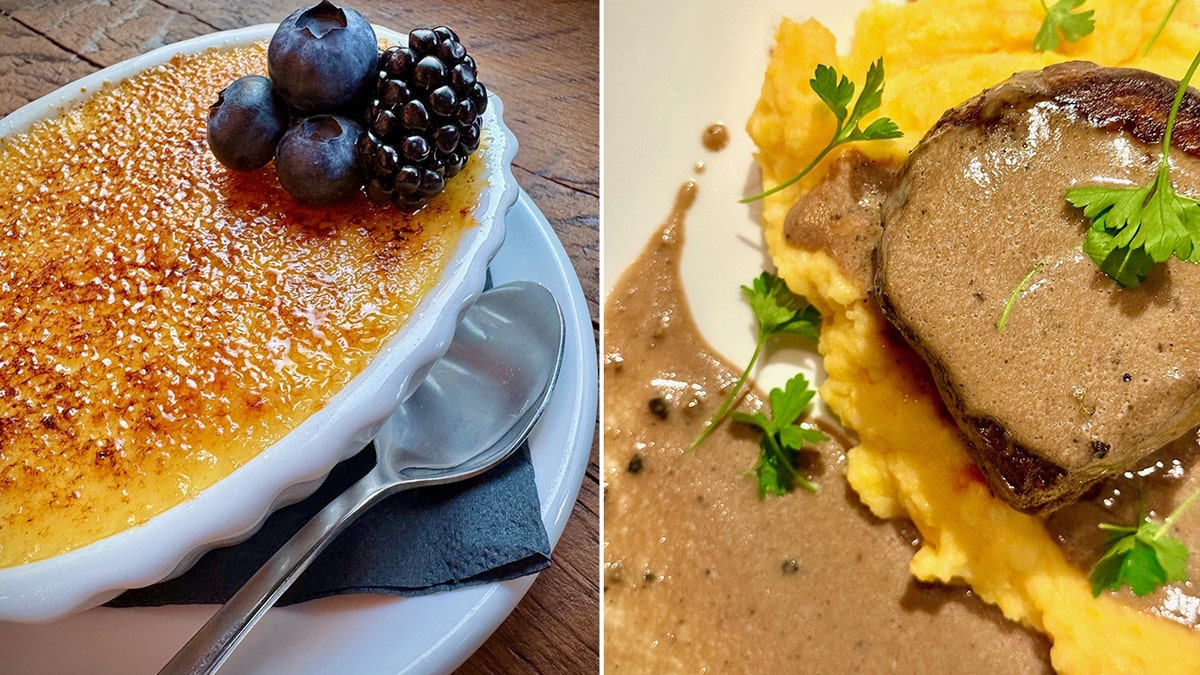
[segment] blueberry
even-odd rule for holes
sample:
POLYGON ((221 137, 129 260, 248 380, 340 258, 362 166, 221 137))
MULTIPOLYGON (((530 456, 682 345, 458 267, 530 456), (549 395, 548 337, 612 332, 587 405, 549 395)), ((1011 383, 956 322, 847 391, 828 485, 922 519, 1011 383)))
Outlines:
POLYGON ((325 0, 320 4, 296 11, 281 22, 272 37, 268 49, 268 71, 278 93, 287 102, 300 109, 312 112, 335 110, 356 101, 371 84, 377 74, 378 50, 376 36, 370 23, 354 10, 336 6, 325 0))
POLYGON ((266 165, 274 155, 276 145, 286 128, 288 117, 286 106, 273 92, 272 81, 258 75, 240 77, 218 94, 217 101, 209 108, 207 124, 207 139, 211 152, 224 166, 241 171, 254 170, 266 165))
POLYGON ((303 119, 287 131, 279 142, 275 157, 275 169, 280 183, 288 193, 298 200, 312 204, 326 204, 338 201, 348 196, 363 184, 363 172, 356 158, 355 147, 364 131, 358 123, 347 118, 333 115, 318 115, 303 119))

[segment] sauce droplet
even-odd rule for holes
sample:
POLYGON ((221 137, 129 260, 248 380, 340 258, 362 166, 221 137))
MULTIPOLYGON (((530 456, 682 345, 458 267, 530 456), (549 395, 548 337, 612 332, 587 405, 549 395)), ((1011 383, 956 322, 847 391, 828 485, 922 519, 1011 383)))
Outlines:
POLYGON ((704 146, 707 150, 715 152, 724 149, 727 145, 729 141, 729 133, 727 127, 722 123, 718 122, 710 125, 706 128, 702 137, 702 141, 704 146))

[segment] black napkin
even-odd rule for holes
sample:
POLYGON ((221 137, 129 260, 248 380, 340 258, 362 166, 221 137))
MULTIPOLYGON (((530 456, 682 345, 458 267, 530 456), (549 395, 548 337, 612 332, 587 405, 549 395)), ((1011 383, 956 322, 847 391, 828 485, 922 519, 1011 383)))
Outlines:
MULTIPOLYGON (((524 443, 514 456, 484 475, 458 483, 402 492, 376 505, 332 542, 284 595, 279 604, 289 604, 342 593, 378 593, 411 596, 512 579, 538 572, 550 565, 550 546, 542 521, 528 445, 524 443)), ((374 445, 368 445, 362 452, 336 466, 322 486, 310 498, 279 510, 268 518, 259 532, 242 544, 210 551, 182 576, 147 588, 127 591, 108 604, 118 607, 224 603, 282 544, 327 503, 367 472, 375 463, 374 445)))

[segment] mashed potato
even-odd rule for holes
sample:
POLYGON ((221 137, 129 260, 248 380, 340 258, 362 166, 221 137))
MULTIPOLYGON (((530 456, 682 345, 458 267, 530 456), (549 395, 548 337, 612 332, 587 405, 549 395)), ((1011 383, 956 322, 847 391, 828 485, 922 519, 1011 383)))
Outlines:
MULTIPOLYGON (((820 395, 861 440, 848 459, 848 479, 863 501, 881 518, 910 518, 924 538, 909 567, 920 580, 969 584, 980 598, 999 607, 1007 617, 1043 632, 1053 641, 1051 656, 1054 668, 1067 673, 1131 672, 1136 673, 1200 672, 1200 634, 1162 617, 1137 612, 1107 594, 1093 598, 1086 573, 1069 563, 1040 520, 1016 511, 992 496, 973 465, 953 425, 943 414, 936 392, 911 370, 912 355, 892 346, 885 336, 885 321, 868 300, 866 289, 852 282, 827 253, 793 248, 784 241, 783 223, 792 202, 819 181, 833 157, 803 182, 764 201, 764 233, 774 263, 794 291, 809 298, 825 316, 819 345, 828 375, 820 395)), ((758 146, 764 185, 770 187, 794 175, 822 149, 833 131, 834 121, 807 83, 818 63, 833 65, 860 85, 869 63, 882 55, 887 75, 881 114, 893 118, 906 133, 900 140, 859 144, 857 149, 875 158, 901 161, 945 110, 1020 70, 1037 69, 1059 60, 1084 59, 1107 65, 1135 66, 1179 78, 1200 45, 1196 2, 1184 0, 1147 58, 1140 54, 1170 6, 1170 0, 1136 2, 1089 0, 1084 9, 1095 9, 1096 31, 1076 44, 1063 44, 1057 52, 1038 54, 1030 46, 1045 14, 1038 0, 925 0, 905 5, 875 4, 859 16, 851 52, 839 57, 833 35, 818 22, 781 22, 759 102, 747 128, 758 146)))

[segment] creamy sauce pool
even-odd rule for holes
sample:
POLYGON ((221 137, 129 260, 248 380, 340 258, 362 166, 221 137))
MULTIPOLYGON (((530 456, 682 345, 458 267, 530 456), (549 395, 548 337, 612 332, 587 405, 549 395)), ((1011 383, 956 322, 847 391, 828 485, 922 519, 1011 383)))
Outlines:
MULTIPOLYGON (((695 184, 682 188, 673 214, 615 286, 605 307, 605 540, 604 545, 605 665, 614 672, 793 672, 879 672, 883 671, 1040 673, 1048 671, 1048 644, 1041 636, 1005 621, 999 612, 961 588, 920 584, 907 571, 918 538, 912 526, 878 520, 862 506, 843 480, 844 446, 830 440, 808 454, 807 474, 822 488, 816 496, 801 491, 760 501, 750 471, 759 452, 756 437, 741 425, 726 423, 695 452, 686 450, 739 374, 701 339, 686 304, 678 273, 685 213, 694 198, 695 184)), ((762 396, 751 391, 741 403, 744 410, 761 408, 762 396)))

